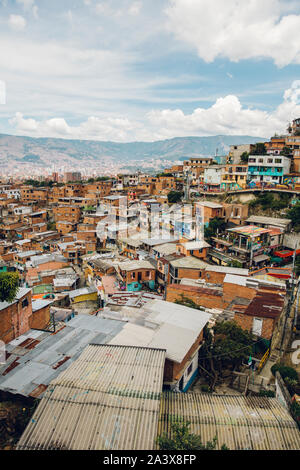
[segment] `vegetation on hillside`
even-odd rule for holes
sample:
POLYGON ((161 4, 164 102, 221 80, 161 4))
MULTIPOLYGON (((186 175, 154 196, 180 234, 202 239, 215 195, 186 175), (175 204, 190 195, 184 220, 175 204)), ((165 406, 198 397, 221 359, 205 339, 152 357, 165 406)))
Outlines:
POLYGON ((249 155, 249 153, 247 152, 243 152, 240 157, 240 161, 243 163, 248 163, 249 155))
POLYGON ((170 191, 168 194, 168 201, 169 203, 173 203, 175 204, 181 201, 184 194, 183 192, 179 191, 170 191))
POLYGON ((300 202, 297 203, 297 204, 290 209, 287 213, 287 217, 292 220, 292 225, 295 231, 298 232, 300 231, 300 202))
POLYGON ((215 218, 210 221, 208 226, 204 228, 204 236, 208 243, 210 243, 212 237, 217 235, 218 232, 222 232, 225 230, 226 226, 224 219, 220 218, 215 218))
POLYGON ((250 155, 265 155, 267 153, 266 148, 264 143, 256 143, 254 147, 250 152, 250 155))
POLYGON ((205 342, 200 351, 199 357, 200 363, 208 373, 209 377, 213 379, 211 383, 210 389, 214 390, 215 385, 219 376, 221 376, 223 371, 227 369, 232 369, 237 370, 241 367, 242 363, 247 363, 252 352, 252 348, 254 344, 254 339, 251 333, 242 329, 235 321, 224 321, 215 325, 212 333, 211 329, 205 327, 204 332, 204 336, 205 342))
MULTIPOLYGON (((206 442, 206 444, 203 444, 200 436, 190 432, 190 422, 184 423, 175 422, 171 424, 172 437, 170 437, 165 433, 157 438, 157 442, 159 446, 160 450, 216 450, 217 440, 217 435, 210 441, 206 442)), ((223 444, 220 450, 229 450, 227 446, 223 444)))
POLYGON ((8 273, 2 272, 4 273, 0 273, 0 301, 3 302, 3 301, 12 302, 15 298, 18 291, 19 285, 19 277, 18 273, 8 273))
POLYGON ((257 212, 257 209, 261 209, 263 211, 271 210, 272 211, 279 211, 288 208, 289 204, 290 204, 291 196, 287 194, 276 194, 276 196, 273 194, 268 192, 268 193, 263 192, 253 200, 249 202, 249 209, 253 211, 257 212))

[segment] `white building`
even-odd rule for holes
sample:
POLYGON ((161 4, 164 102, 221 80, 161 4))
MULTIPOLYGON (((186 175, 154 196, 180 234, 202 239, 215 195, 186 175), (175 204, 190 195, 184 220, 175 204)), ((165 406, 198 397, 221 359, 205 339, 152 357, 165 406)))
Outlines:
POLYGON ((204 169, 204 184, 208 186, 220 186, 222 181, 222 177, 225 171, 225 166, 216 165, 212 165, 204 169))
POLYGON ((284 175, 289 173, 290 171, 291 162, 290 158, 284 156, 270 155, 250 155, 248 162, 248 180, 251 182, 260 183, 264 182, 270 184, 281 184, 283 179, 284 175))

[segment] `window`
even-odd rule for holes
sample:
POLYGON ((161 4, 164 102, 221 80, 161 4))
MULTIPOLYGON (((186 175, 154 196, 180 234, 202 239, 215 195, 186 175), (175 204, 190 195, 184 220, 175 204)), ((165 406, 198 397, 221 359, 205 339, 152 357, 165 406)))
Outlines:
POLYGON ((22 308, 26 308, 29 304, 27 296, 23 301, 22 299, 22 308))
POLYGON ((190 365, 187 370, 187 375, 188 377, 191 373, 193 369, 193 363, 191 364, 190 365))
POLYGON ((282 160, 280 159, 275 159, 275 163, 278 164, 282 163, 282 160))

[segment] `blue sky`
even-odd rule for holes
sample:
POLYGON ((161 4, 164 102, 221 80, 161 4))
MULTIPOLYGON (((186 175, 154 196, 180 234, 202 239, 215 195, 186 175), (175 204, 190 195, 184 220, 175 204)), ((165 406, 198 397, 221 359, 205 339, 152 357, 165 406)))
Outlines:
POLYGON ((300 115, 300 2, 290 0, 124 0, 0 0, 0 103, 4 82, 6 90, 5 103, 0 105, 0 132, 21 135, 121 141, 143 140, 148 141, 190 135, 243 134, 268 137, 277 132, 284 132, 288 121, 300 115))

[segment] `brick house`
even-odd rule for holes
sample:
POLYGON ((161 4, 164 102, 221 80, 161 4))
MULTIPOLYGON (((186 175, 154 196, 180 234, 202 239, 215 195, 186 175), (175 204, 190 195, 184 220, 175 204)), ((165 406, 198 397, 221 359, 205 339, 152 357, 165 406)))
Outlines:
POLYGON ((75 224, 79 222, 80 220, 81 215, 81 211, 80 207, 71 205, 66 205, 68 206, 58 206, 53 208, 53 213, 55 222, 56 221, 67 221, 75 224))
POLYGON ((0 340, 6 343, 8 343, 26 332, 30 329, 32 312, 31 289, 25 288, 20 288, 14 301, 10 303, 6 302, 0 302, 0 340))
POLYGON ((255 335, 269 341, 271 340, 276 325, 285 308, 286 302, 286 298, 284 290, 278 291, 274 290, 270 292, 265 289, 261 288, 256 294, 254 298, 245 309, 244 311, 235 313, 234 320, 244 329, 250 331, 255 335))
POLYGON ((40 299, 32 301, 32 314, 30 322, 30 328, 33 329, 44 330, 48 329, 50 321, 50 305, 51 305, 53 301, 44 299, 40 299))
POLYGON ((201 259, 206 259, 207 255, 207 251, 210 246, 209 244, 204 241, 191 241, 189 242, 185 242, 177 244, 177 249, 178 253, 183 255, 186 256, 192 256, 201 259))
POLYGON ((220 309, 224 309, 230 304, 224 300, 223 295, 222 288, 212 288, 192 285, 180 284, 169 284, 166 289, 166 300, 170 302, 181 301, 183 297, 187 298, 193 301, 197 305, 205 308, 220 309))
POLYGON ((189 256, 185 257, 182 257, 175 260, 170 261, 170 282, 177 284, 181 281, 180 280, 184 278, 193 279, 197 279, 202 278, 204 272, 207 266, 210 266, 202 260, 194 257, 195 256, 189 256))
POLYGON ((144 260, 133 260, 119 263, 117 272, 121 280, 126 286, 126 290, 131 291, 140 291, 143 287, 143 285, 147 285, 152 291, 155 287, 155 278, 156 270, 154 266, 148 261, 144 260))

